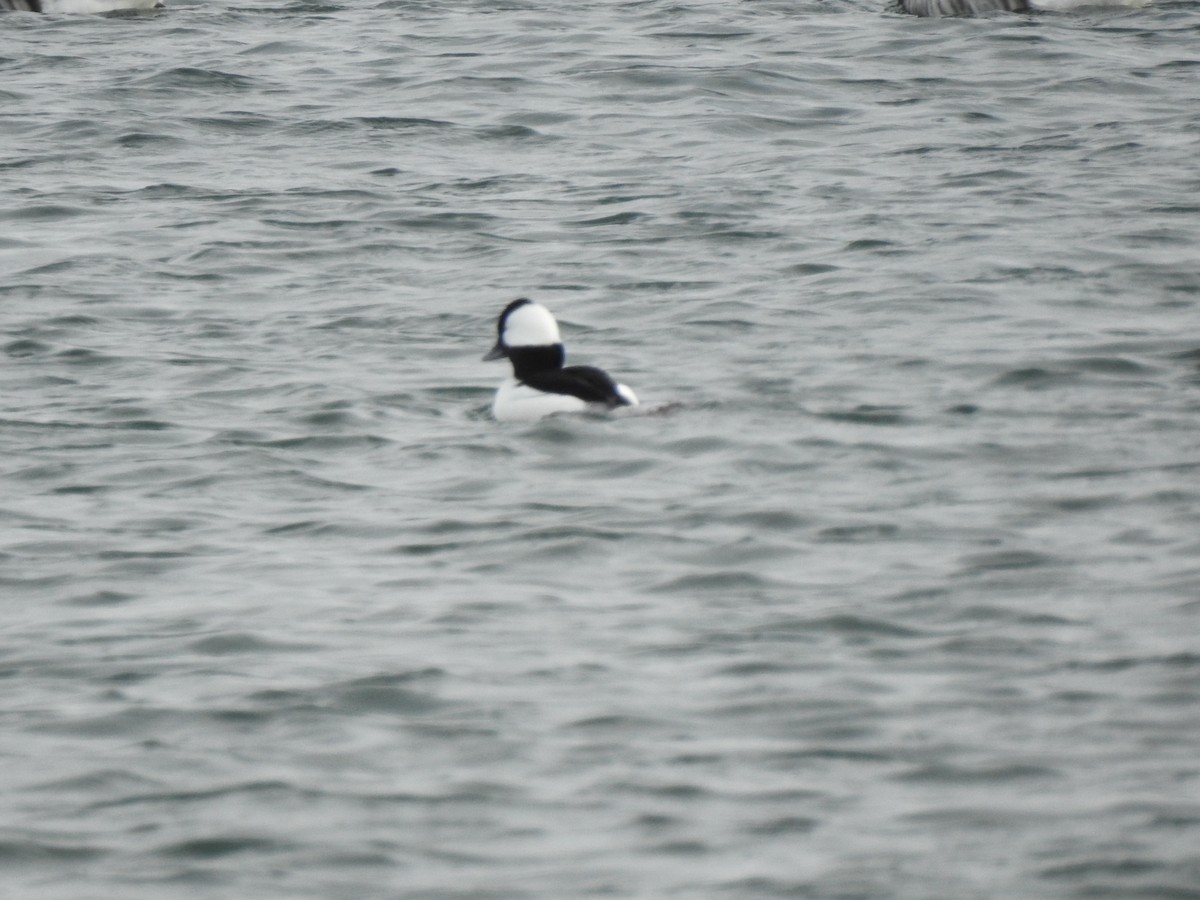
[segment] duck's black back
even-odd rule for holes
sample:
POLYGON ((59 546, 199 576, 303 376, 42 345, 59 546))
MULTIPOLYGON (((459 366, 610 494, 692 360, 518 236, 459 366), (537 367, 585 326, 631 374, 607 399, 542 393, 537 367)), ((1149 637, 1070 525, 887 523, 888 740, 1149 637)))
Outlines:
POLYGON ((599 368, 588 366, 571 366, 558 369, 547 369, 527 374, 519 379, 525 384, 535 389, 549 393, 570 395, 589 403, 600 403, 612 408, 618 406, 629 405, 629 401, 619 393, 615 382, 608 374, 599 368))

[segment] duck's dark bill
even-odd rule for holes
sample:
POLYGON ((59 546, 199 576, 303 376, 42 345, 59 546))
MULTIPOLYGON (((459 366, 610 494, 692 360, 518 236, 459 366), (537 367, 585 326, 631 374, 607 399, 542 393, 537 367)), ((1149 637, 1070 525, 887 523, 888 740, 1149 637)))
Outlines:
POLYGON ((482 357, 482 361, 489 361, 503 358, 507 356, 507 352, 501 343, 498 342, 487 354, 482 357))

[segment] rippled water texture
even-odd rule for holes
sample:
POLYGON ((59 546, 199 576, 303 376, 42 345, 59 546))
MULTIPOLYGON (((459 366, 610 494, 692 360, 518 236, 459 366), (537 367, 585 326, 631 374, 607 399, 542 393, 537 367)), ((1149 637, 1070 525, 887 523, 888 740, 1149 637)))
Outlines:
POLYGON ((0 15, 0 790, 0 894, 24 898, 912 898, 1200 898, 1200 81, 1200 9, 1172 1, 1135 11, 927 20, 889 13, 882 2, 212 2, 114 18, 0 15), (527 294, 558 314, 573 362, 600 364, 672 415, 498 425, 487 410, 504 365, 482 362, 503 304, 527 294))

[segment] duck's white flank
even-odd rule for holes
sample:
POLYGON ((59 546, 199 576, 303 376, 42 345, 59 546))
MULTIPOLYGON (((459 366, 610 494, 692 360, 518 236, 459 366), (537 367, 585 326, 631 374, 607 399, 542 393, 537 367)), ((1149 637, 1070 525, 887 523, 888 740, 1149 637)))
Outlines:
MULTIPOLYGON (((557 414, 608 411, 603 404, 589 403, 572 395, 543 392, 523 384, 510 376, 498 388, 492 407, 493 416, 499 421, 513 422, 534 421, 557 414)), ((626 385, 617 383, 616 391, 625 399, 627 406, 620 410, 639 406, 639 401, 633 390, 626 385)))
POLYGON ((548 393, 531 388, 519 382, 515 378, 509 377, 498 387, 492 407, 493 416, 499 421, 520 422, 534 421, 557 414, 586 412, 589 408, 589 404, 579 398, 570 395, 548 393))

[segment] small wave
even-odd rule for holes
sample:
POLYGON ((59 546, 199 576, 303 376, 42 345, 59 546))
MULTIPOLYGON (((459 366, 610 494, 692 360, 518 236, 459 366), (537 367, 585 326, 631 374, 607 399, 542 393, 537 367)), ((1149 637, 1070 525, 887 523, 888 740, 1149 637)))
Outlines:
POLYGON ((1057 565, 1060 561, 1051 555, 1029 550, 1009 550, 969 555, 961 559, 960 575, 974 575, 998 571, 1022 570, 1057 565))
POLYGON ((41 839, 14 837, 0 840, 0 861, 7 866, 59 864, 66 864, 91 860, 104 856, 109 852, 106 848, 87 844, 71 844, 41 839))
POLYGON ((157 73, 144 79, 140 83, 144 86, 153 88, 161 94, 183 89, 239 93, 249 91, 258 86, 257 80, 251 77, 218 70, 184 66, 157 73))
POLYGON ((284 842, 271 838, 252 835, 231 834, 201 838, 195 838, 163 845, 155 849, 156 855, 202 861, 218 859, 238 854, 251 852, 257 854, 290 852, 296 847, 290 842, 284 842))
POLYGON ((911 769, 896 776, 899 781, 953 784, 973 783, 978 784, 1002 784, 1035 780, 1057 779, 1064 777, 1063 773, 1052 767, 1032 764, 1014 763, 1000 763, 992 765, 964 766, 938 763, 926 765, 911 769))
POLYGON ((887 406, 861 405, 849 410, 837 410, 814 413, 817 417, 831 421, 858 424, 878 426, 894 426, 910 424, 910 420, 901 407, 887 406))

